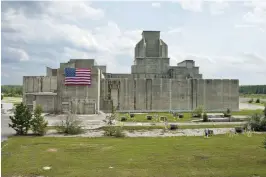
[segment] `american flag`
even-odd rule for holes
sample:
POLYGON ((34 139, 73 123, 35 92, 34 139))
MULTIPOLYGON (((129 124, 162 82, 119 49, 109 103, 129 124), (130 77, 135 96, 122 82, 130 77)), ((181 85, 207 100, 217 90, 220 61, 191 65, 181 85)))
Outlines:
POLYGON ((91 85, 91 70, 86 68, 65 68, 65 85, 91 85))

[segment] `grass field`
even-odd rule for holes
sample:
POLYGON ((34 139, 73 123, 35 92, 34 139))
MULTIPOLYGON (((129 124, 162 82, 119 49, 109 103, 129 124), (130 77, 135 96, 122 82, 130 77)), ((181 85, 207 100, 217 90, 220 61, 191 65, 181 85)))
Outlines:
MULTIPOLYGON (((127 122, 157 122, 159 121, 155 119, 155 114, 158 114, 160 118, 160 116, 166 116, 169 122, 188 122, 194 119, 195 120, 199 119, 197 118, 192 118, 192 117, 191 113, 184 113, 184 118, 174 118, 172 114, 170 113, 151 113, 135 114, 135 117, 130 119, 129 114, 124 113, 120 113, 119 116, 120 120, 123 116, 127 117, 127 122), (147 120, 146 116, 148 115, 152 115, 153 117, 153 119, 151 120, 147 120)), ((232 115, 251 115, 257 113, 263 114, 261 109, 253 110, 244 110, 246 109, 236 112, 232 112, 232 115)))
POLYGON ((4 97, 3 100, 4 101, 8 103, 10 103, 17 104, 22 102, 22 98, 20 97, 4 97))
POLYGON ((128 117, 127 118, 127 121, 130 122, 158 122, 158 120, 155 120, 155 115, 158 114, 158 118, 160 118, 162 116, 166 116, 169 122, 183 122, 190 121, 191 119, 191 113, 184 113, 184 118, 178 119, 180 118, 174 118, 172 114, 168 113, 147 113, 139 114, 135 114, 134 118, 130 118, 128 114, 122 113, 120 114, 119 115, 120 118, 124 116, 128 117), (152 115, 153 116, 153 120, 147 120, 146 116, 148 115, 152 115))
POLYGON ((266 99, 266 94, 240 94, 240 97, 251 98, 257 98, 266 99))
POLYGON ((244 110, 241 110, 237 112, 232 112, 232 115, 251 115, 256 113, 261 114, 263 114, 263 110, 262 109, 252 110, 242 109, 244 110))
POLYGON ((232 137, 221 135, 206 139, 202 137, 136 138, 124 138, 120 139, 114 138, 65 138, 31 137, 15 137, 8 140, 2 150, 2 176, 8 177, 15 176, 41 176, 71 177, 75 176, 82 177, 95 176, 146 177, 150 176, 157 177, 169 176, 188 177, 209 177, 213 176, 220 177, 250 177, 256 174, 261 177, 266 176, 266 150, 261 147, 265 135, 254 135, 250 137, 243 135, 232 137), (45 166, 50 166, 51 170, 45 172, 42 168, 45 166))

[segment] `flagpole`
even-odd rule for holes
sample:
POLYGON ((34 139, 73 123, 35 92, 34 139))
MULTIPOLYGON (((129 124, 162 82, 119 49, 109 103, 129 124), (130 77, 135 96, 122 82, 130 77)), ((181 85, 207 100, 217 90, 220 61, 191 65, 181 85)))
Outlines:
POLYGON ((97 105, 97 112, 99 115, 100 111, 99 113, 100 109, 100 81, 101 73, 100 75, 100 70, 98 67, 98 92, 97 105))

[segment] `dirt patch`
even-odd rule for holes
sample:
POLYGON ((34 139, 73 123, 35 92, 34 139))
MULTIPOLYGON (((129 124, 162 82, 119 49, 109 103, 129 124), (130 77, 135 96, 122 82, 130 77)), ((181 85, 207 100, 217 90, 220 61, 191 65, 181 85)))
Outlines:
POLYGON ((49 152, 57 152, 59 150, 55 148, 50 148, 46 150, 49 152))

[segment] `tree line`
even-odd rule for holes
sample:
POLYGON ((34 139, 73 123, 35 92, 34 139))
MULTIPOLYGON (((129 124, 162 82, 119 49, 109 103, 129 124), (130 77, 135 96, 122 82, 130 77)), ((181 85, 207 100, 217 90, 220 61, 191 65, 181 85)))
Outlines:
POLYGON ((266 85, 248 85, 250 86, 246 85, 248 86, 240 86, 239 89, 240 94, 266 94, 266 85))
POLYGON ((2 85, 1 88, 1 94, 3 94, 3 96, 10 97, 21 97, 22 95, 22 91, 23 93, 22 89, 23 89, 21 85, 2 85))
MULTIPOLYGON (((4 96, 13 97, 17 97, 22 96, 22 89, 23 89, 21 85, 2 85, 1 87, 2 93, 4 96)), ((240 94, 266 94, 266 85, 249 85, 244 86, 240 86, 239 89, 240 94)))

